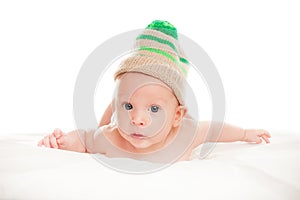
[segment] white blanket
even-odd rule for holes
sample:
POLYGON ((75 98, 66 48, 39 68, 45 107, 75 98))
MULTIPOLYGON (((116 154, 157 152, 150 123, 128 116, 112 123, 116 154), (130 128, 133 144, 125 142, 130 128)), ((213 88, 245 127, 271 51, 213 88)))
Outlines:
MULTIPOLYGON (((238 142, 234 143, 218 143, 211 154, 204 160, 195 159, 191 161, 180 162, 154 173, 138 175, 120 173, 104 166, 94 159, 91 155, 60 150, 37 147, 36 144, 41 135, 20 134, 0 136, 0 199, 36 199, 40 200, 49 199, 126 199, 136 200, 147 199, 151 200, 164 199, 174 199, 241 200, 271 199, 276 200, 300 200, 300 133, 284 132, 273 132, 270 144, 251 144, 238 142)), ((113 160, 122 158, 109 158, 113 160)))

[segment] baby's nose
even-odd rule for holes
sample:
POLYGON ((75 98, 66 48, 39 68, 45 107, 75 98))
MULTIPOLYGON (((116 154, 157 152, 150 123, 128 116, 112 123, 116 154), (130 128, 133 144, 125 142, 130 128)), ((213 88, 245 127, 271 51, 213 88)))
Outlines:
POLYGON ((147 126, 150 120, 149 121, 149 116, 147 116, 147 114, 145 112, 137 111, 133 113, 132 114, 131 119, 131 123, 136 126, 147 126))

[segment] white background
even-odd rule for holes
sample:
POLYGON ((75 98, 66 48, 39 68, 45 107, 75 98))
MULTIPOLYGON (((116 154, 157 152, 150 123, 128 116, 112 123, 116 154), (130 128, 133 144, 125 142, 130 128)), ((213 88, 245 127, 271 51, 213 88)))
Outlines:
MULTIPOLYGON (((264 128, 268 130, 281 130, 298 131, 300 107, 299 85, 300 51, 300 7, 296 0, 268 1, 261 0, 253 1, 181 1, 117 1, 104 1, 1 1, 0 6, 0 90, 1 94, 0 103, 0 134, 11 133, 32 133, 49 132, 58 127, 66 131, 72 130, 75 126, 73 118, 73 91, 76 77, 83 63, 90 53, 104 41, 118 34, 135 29, 143 28, 152 21, 156 19, 167 20, 176 26, 178 31, 198 43, 212 59, 218 70, 222 79, 226 96, 226 122, 247 128, 264 128)), ((106 106, 106 102, 95 105, 98 112, 106 106)))

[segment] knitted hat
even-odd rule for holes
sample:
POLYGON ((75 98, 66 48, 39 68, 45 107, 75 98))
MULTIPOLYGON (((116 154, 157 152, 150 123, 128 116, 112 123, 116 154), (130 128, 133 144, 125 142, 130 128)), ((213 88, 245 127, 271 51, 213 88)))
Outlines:
POLYGON ((180 104, 184 106, 184 95, 186 80, 188 69, 188 62, 179 46, 178 41, 177 30, 173 25, 166 21, 162 21, 156 20, 146 27, 140 35, 136 39, 135 47, 133 55, 121 62, 120 67, 116 72, 114 77, 116 81, 122 74, 129 72, 137 72, 149 75, 162 81, 172 89, 180 104))

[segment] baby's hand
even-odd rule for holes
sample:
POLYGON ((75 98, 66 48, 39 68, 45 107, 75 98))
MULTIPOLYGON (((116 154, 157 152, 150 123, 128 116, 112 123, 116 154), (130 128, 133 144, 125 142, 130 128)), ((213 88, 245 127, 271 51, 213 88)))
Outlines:
POLYGON ((79 136, 79 130, 72 131, 68 133, 65 133, 63 132, 59 129, 55 129, 53 133, 45 136, 43 139, 38 142, 38 146, 40 146, 44 145, 45 147, 52 148, 67 150, 71 151, 82 152, 86 152, 86 149, 84 145, 79 136))
POLYGON ((268 138, 272 137, 271 136, 269 132, 265 130, 261 129, 245 129, 244 132, 244 136, 242 140, 242 141, 249 142, 254 142, 258 144, 262 143, 262 138, 266 143, 270 143, 269 139, 268 138))
POLYGON ((56 149, 60 148, 63 144, 64 139, 62 138, 66 135, 59 129, 55 129, 52 134, 46 135, 43 139, 38 142, 38 146, 44 146, 50 148, 56 148, 56 149))

